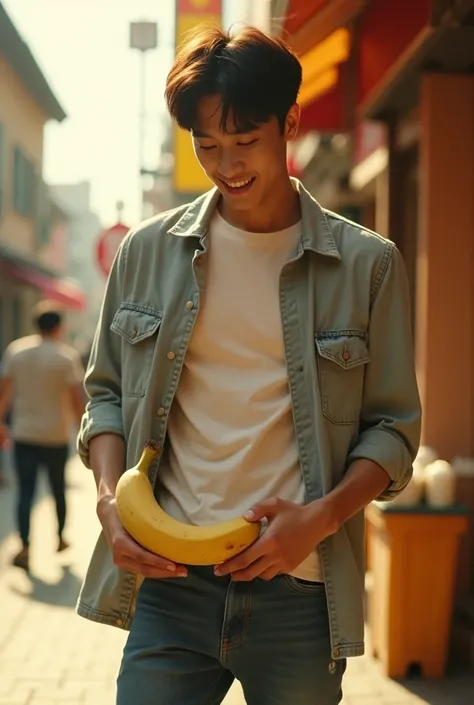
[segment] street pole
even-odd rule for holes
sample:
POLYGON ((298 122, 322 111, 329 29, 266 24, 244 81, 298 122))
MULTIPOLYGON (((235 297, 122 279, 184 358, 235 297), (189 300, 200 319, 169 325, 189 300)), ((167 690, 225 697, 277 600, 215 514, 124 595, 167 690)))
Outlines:
POLYGON ((146 129, 146 64, 147 54, 146 50, 141 50, 140 82, 140 118, 139 151, 139 169, 141 174, 145 165, 144 161, 145 155, 146 129))
POLYGON ((146 70, 147 52, 157 48, 158 43, 157 38, 157 26, 156 22, 140 21, 130 23, 130 48, 139 50, 141 54, 140 60, 139 119, 139 152, 138 157, 139 163, 138 167, 141 202, 142 206, 142 219, 144 216, 144 197, 143 179, 142 175, 144 171, 145 165, 146 125, 146 70))

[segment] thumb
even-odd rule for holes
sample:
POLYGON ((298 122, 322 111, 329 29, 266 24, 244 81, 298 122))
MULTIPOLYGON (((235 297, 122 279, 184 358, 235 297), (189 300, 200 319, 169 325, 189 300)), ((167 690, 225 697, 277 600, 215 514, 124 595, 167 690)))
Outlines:
POLYGON ((255 505, 248 511, 244 515, 244 519, 250 522, 254 522, 259 521, 266 517, 269 520, 274 518, 277 513, 279 504, 278 498, 274 497, 263 501, 255 505))

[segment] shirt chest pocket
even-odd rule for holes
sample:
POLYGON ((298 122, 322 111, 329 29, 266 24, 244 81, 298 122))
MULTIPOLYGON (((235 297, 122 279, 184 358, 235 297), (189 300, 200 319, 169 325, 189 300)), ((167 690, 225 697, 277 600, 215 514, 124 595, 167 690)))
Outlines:
POLYGON ((323 413, 334 424, 354 424, 358 419, 361 411, 364 377, 366 365, 370 360, 370 355, 363 333, 355 334, 339 334, 335 332, 330 334, 324 333, 316 335, 316 355, 322 407, 323 413))
POLYGON ((148 386, 152 368, 156 337, 162 321, 162 315, 160 311, 134 304, 123 303, 117 311, 112 321, 110 328, 113 332, 120 336, 122 340, 122 394, 129 396, 143 396, 148 386))

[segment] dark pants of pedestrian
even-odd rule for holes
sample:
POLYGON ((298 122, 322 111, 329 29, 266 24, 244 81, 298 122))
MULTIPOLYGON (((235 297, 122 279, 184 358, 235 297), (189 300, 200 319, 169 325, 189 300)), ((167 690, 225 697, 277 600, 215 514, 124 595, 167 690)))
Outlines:
POLYGON ((145 579, 140 591, 117 682, 117 705, 220 705, 235 678, 241 682, 247 705, 338 705, 342 699, 342 679, 346 664, 345 659, 333 660, 331 653, 327 605, 324 584, 301 581, 283 574, 270 581, 258 579, 248 582, 231 581, 228 577, 215 577, 212 568, 190 568, 188 577, 157 580, 145 579))
POLYGON ((18 490, 19 494, 17 510, 17 517, 20 536, 24 546, 29 546, 30 520, 39 470, 43 467, 47 473, 50 486, 55 502, 58 522, 58 537, 62 538, 66 517, 65 480, 65 470, 69 452, 68 445, 46 446, 16 442, 14 446, 14 453, 15 465, 18 481, 18 490))

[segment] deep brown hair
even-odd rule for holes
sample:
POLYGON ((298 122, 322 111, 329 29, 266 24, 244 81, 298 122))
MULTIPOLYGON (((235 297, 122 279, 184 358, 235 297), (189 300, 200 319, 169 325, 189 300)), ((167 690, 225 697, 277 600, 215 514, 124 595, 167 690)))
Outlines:
POLYGON ((63 320, 63 315, 62 308, 54 302, 49 300, 42 300, 36 304, 33 310, 33 323, 40 333, 48 334, 62 324, 63 320))
POLYGON ((225 133, 228 129, 228 122, 230 116, 237 132, 248 132, 276 116, 282 131, 289 110, 296 101, 302 78, 301 65, 295 54, 281 39, 269 36, 255 28, 247 27, 233 34, 224 31, 218 27, 207 27, 192 34, 180 50, 167 78, 165 96, 169 112, 181 128, 192 131, 196 124, 198 103, 204 96, 219 95, 222 100, 221 128, 225 133))

